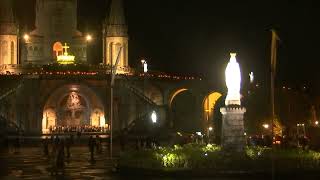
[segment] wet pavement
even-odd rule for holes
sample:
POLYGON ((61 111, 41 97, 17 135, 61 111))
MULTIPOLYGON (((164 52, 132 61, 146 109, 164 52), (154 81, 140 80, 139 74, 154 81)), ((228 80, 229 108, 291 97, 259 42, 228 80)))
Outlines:
POLYGON ((110 179, 113 177, 111 172, 113 167, 113 164, 111 160, 108 156, 106 152, 99 154, 95 154, 95 162, 92 162, 89 160, 90 156, 88 148, 89 147, 81 146, 71 148, 71 156, 68 162, 66 158, 66 161, 63 175, 61 171, 58 175, 52 175, 51 168, 52 170, 52 163, 49 158, 43 155, 42 148, 36 147, 21 148, 19 153, 14 153, 12 150, 8 152, 2 153, 1 158, 2 159, 1 166, 1 170, 5 176, 0 179, 110 179))
MULTIPOLYGON (((239 178, 226 178, 220 177, 196 178, 190 177, 186 178, 168 177, 150 176, 146 177, 140 176, 120 175, 112 171, 114 166, 115 159, 111 160, 105 146, 102 154, 95 153, 95 162, 90 162, 90 155, 88 147, 85 145, 79 145, 71 148, 71 157, 65 164, 64 173, 61 172, 57 175, 53 175, 51 170, 52 168, 52 163, 49 158, 43 155, 43 149, 40 147, 24 147, 20 149, 19 153, 14 153, 13 149, 0 154, 0 179, 3 180, 28 179, 38 180, 53 179, 69 179, 102 180, 110 180, 108 179, 119 180, 128 179, 133 180, 137 179, 138 180, 144 179, 149 180, 164 180, 187 179, 200 179, 207 180, 205 179, 224 180, 249 180, 258 179, 253 177, 239 178)), ((283 179, 302 179, 300 178, 291 177, 289 178, 280 178, 283 179)), ((114 150, 116 154, 119 150, 116 146, 114 150)), ((270 177, 258 178, 261 179, 271 179, 270 177)), ((315 178, 306 178, 309 179, 318 179, 319 177, 315 178)))

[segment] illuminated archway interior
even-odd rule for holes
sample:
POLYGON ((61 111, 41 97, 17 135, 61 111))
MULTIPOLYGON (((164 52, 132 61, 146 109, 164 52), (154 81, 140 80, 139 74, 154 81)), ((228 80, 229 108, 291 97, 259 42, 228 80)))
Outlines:
POLYGON ((222 94, 218 93, 219 92, 214 92, 210 94, 205 98, 203 105, 204 115, 205 120, 208 122, 209 122, 210 118, 211 120, 214 114, 214 111, 216 103, 219 99, 220 97, 221 99, 222 94))
POLYGON ((50 129, 54 127, 61 126, 71 127, 74 126, 82 126, 86 125, 98 127, 106 127, 106 123, 104 109, 103 105, 99 99, 92 90, 85 86, 75 85, 66 85, 56 90, 48 99, 45 104, 43 111, 42 128, 42 132, 46 133, 50 132, 50 129))

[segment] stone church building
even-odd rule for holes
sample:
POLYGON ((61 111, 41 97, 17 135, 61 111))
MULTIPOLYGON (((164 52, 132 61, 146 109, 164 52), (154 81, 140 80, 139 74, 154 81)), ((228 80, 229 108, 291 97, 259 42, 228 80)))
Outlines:
POLYGON ((87 62, 87 37, 77 27, 77 0, 36 0, 35 9, 35 29, 25 34, 21 34, 19 26, 15 20, 14 11, 11 0, 0 0, 0 83, 3 88, 0 89, 0 117, 16 128, 29 134, 36 134, 47 133, 51 127, 60 126, 89 126, 110 128, 111 86, 114 90, 113 99, 113 116, 114 122, 113 126, 116 131, 126 128, 132 128, 138 124, 148 124, 150 115, 154 110, 157 114, 159 126, 180 131, 194 132, 200 130, 207 131, 209 126, 212 126, 212 119, 217 109, 215 105, 219 103, 222 95, 199 78, 188 76, 171 75, 161 72, 141 72, 141 70, 130 68, 128 62, 128 29, 125 18, 122 0, 112 0, 103 25, 103 47, 104 56, 100 65, 93 65, 87 62), (75 57, 75 61, 67 65, 57 64, 57 57, 71 57, 75 57), (112 69, 117 71, 114 87, 111 83, 111 69, 115 64, 118 56, 119 62, 116 67, 112 69))

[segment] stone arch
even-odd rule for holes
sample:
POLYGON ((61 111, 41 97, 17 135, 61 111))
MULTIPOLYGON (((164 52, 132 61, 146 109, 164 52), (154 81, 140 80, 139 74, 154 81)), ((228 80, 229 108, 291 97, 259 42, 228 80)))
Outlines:
POLYGON ((99 114, 99 126, 104 127, 105 125, 105 113, 104 106, 97 94, 89 87, 83 84, 65 84, 58 87, 49 95, 47 97, 43 103, 43 113, 44 115, 42 121, 42 133, 48 132, 50 125, 46 116, 46 112, 50 112, 52 119, 55 117, 55 122, 50 124, 66 126, 91 125, 98 125, 98 123, 92 124, 92 119, 93 113, 98 112, 99 114))
POLYGON ((1 52, 0 56, 2 57, 4 65, 5 63, 6 65, 6 60, 5 62, 6 57, 8 54, 8 43, 5 39, 4 41, 2 41, 0 45, 1 47, 1 52))
POLYGON ((148 84, 150 85, 147 85, 144 94, 145 92, 145 95, 155 103, 158 105, 163 105, 163 94, 160 88, 152 84, 148 84))
POLYGON ((100 108, 95 108, 91 113, 90 117, 91 125, 94 126, 100 126, 100 124, 105 124, 105 116, 103 112, 100 108))
POLYGON ((199 118, 201 115, 201 103, 198 102, 198 99, 194 92, 189 89, 184 88, 180 88, 173 92, 169 99, 170 121, 170 126, 176 130, 177 131, 192 133, 196 132, 197 131, 201 131, 202 127, 202 122, 201 118, 199 118))
POLYGON ((169 97, 169 101, 168 102, 170 103, 168 103, 170 110, 172 106, 172 103, 175 97, 179 94, 185 91, 188 91, 188 89, 184 88, 178 88, 180 89, 176 89, 169 97))

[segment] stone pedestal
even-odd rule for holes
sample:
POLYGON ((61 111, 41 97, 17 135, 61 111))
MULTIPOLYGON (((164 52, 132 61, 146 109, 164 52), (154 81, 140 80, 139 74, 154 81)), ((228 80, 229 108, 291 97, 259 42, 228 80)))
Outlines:
POLYGON ((227 151, 231 151, 242 152, 244 149, 245 145, 244 124, 244 120, 243 120, 246 109, 243 107, 235 105, 233 106, 234 105, 231 106, 223 107, 219 110, 222 114, 222 126, 221 141, 223 149, 227 151))

